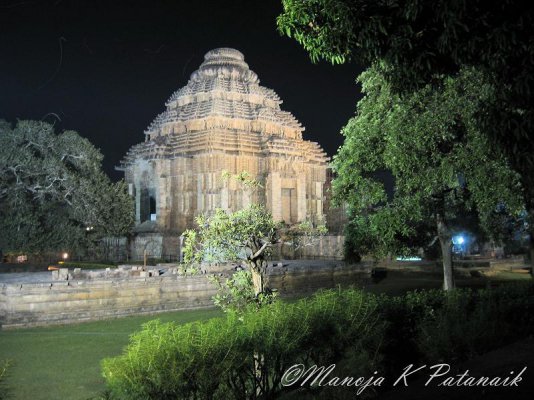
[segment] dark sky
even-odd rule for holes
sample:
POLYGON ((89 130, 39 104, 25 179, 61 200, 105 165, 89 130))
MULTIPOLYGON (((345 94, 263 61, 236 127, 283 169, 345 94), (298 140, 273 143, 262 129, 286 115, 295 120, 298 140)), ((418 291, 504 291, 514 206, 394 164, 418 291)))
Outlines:
POLYGON ((276 17, 282 10, 280 0, 216 1, 190 1, 170 0, 164 1, 0 0, 0 117, 12 122, 18 119, 44 119, 55 123, 59 129, 72 129, 91 140, 104 154, 104 169, 116 180, 122 175, 113 168, 131 146, 144 140, 143 131, 157 114, 163 111, 165 102, 173 92, 187 83, 190 74, 199 67, 207 50, 218 47, 233 47, 244 53, 246 62, 259 76, 262 85, 274 89, 284 101, 282 108, 293 113, 306 128, 305 138, 319 142, 331 156, 343 141, 339 130, 353 114, 360 92, 354 80, 362 68, 354 64, 335 66, 325 63, 314 65, 299 44, 276 31, 276 17), (59 116, 59 123, 52 114, 59 116))

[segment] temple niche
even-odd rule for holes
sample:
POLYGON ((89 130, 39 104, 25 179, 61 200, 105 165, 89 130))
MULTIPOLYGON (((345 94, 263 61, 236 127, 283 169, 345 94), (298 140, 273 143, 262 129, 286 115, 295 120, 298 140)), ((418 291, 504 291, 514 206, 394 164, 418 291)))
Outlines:
POLYGON ((175 92, 166 103, 166 110, 155 118, 145 132, 145 141, 132 147, 122 161, 119 169, 124 171, 131 195, 135 197, 136 230, 150 249, 162 247, 163 254, 176 254, 178 243, 172 237, 177 238, 185 229, 193 227, 196 215, 213 212, 217 208, 233 211, 243 208, 252 202, 264 203, 276 220, 291 224, 307 220, 317 223, 324 222, 324 190, 328 157, 317 143, 305 140, 301 137, 304 129, 291 113, 281 110, 282 101, 274 91, 260 85, 258 77, 248 66, 241 52, 230 48, 220 48, 209 51, 197 71, 193 72, 186 86, 175 92), (253 192, 247 191, 236 181, 221 178, 223 170, 235 175, 245 171, 261 183, 261 188, 253 192))

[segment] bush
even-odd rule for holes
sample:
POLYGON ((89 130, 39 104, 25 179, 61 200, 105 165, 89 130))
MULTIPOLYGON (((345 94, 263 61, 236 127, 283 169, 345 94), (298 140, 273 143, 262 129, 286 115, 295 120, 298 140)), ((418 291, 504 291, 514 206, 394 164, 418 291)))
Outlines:
POLYGON ((285 370, 296 363, 326 365, 357 355, 358 362, 351 374, 364 373, 375 365, 375 356, 381 337, 381 324, 378 319, 376 298, 355 290, 340 291, 326 291, 291 304, 276 302, 259 310, 245 312, 239 320, 234 313, 202 323, 198 322, 180 326, 173 323, 163 324, 156 320, 144 325, 143 330, 133 336, 123 355, 103 361, 104 376, 114 399, 174 399, 207 398, 234 399, 249 398, 256 392, 268 397, 283 390, 280 381, 285 370))
MULTIPOLYGON (((388 379, 410 363, 418 364, 462 360, 491 350, 534 333, 534 284, 510 284, 478 291, 458 289, 448 292, 439 290, 415 291, 398 297, 376 296, 352 289, 322 291, 311 297, 289 304, 277 301, 259 309, 253 305, 241 314, 229 313, 225 317, 179 326, 173 323, 148 322, 141 331, 133 336, 123 355, 103 361, 103 371, 112 399, 237 399, 254 398, 254 394, 261 394, 266 398, 284 395, 312 394, 333 398, 328 391, 334 389, 338 399, 345 388, 304 387, 295 392, 281 386, 282 375, 290 366, 301 363, 308 367, 336 364, 335 376, 371 376, 375 370, 388 379)), ((354 398, 354 387, 346 388, 354 398)))
POLYGON ((417 341, 419 349, 426 359, 430 361, 462 361, 484 353, 534 333, 534 284, 512 284, 501 286, 497 288, 474 291, 467 289, 454 291, 443 296, 443 301, 439 306, 422 315, 418 327, 417 341))
POLYGON ((458 289, 448 292, 440 290, 428 290, 408 292, 404 296, 391 298, 383 295, 380 300, 380 311, 386 323, 384 344, 381 350, 384 361, 383 368, 387 371, 398 372, 400 368, 410 363, 427 363, 463 361, 534 333, 534 285, 529 283, 503 285, 497 288, 480 290, 458 289))

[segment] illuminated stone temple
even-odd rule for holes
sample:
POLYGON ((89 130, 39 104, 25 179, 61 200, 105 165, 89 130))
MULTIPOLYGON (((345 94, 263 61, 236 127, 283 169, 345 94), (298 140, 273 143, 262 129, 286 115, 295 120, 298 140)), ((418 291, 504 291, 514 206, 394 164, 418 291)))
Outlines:
POLYGON ((291 113, 280 109, 282 101, 274 91, 261 85, 257 75, 249 68, 241 52, 230 48, 220 48, 209 51, 197 71, 193 72, 186 86, 176 91, 166 103, 166 109, 154 119, 145 132, 145 141, 132 147, 122 161, 119 169, 123 170, 131 192, 135 198, 137 241, 151 241, 151 253, 170 254, 177 252, 177 238, 187 228, 193 227, 196 215, 212 212, 217 208, 234 211, 242 208, 253 202, 265 204, 276 220, 292 224, 307 220, 317 223, 324 221, 324 190, 328 157, 317 143, 304 140, 302 134, 304 129, 291 113), (236 181, 221 178, 223 170, 235 175, 245 171, 261 183, 261 188, 253 192, 246 190, 236 181))

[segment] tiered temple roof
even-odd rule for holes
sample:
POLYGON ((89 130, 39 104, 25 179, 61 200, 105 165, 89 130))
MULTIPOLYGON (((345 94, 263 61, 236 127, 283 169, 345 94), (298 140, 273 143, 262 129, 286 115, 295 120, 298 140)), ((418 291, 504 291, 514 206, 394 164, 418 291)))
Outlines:
POLYGON ((273 90, 260 86, 258 76, 250 70, 241 52, 228 48, 219 48, 208 52, 198 70, 193 72, 186 86, 174 92, 166 103, 166 110, 157 116, 145 131, 146 141, 131 148, 122 163, 124 168, 132 164, 138 159, 154 159, 184 157, 208 151, 250 155, 293 156, 302 161, 323 164, 328 161, 324 152, 317 143, 303 140, 302 133, 304 129, 292 114, 280 108, 282 101, 273 90))

